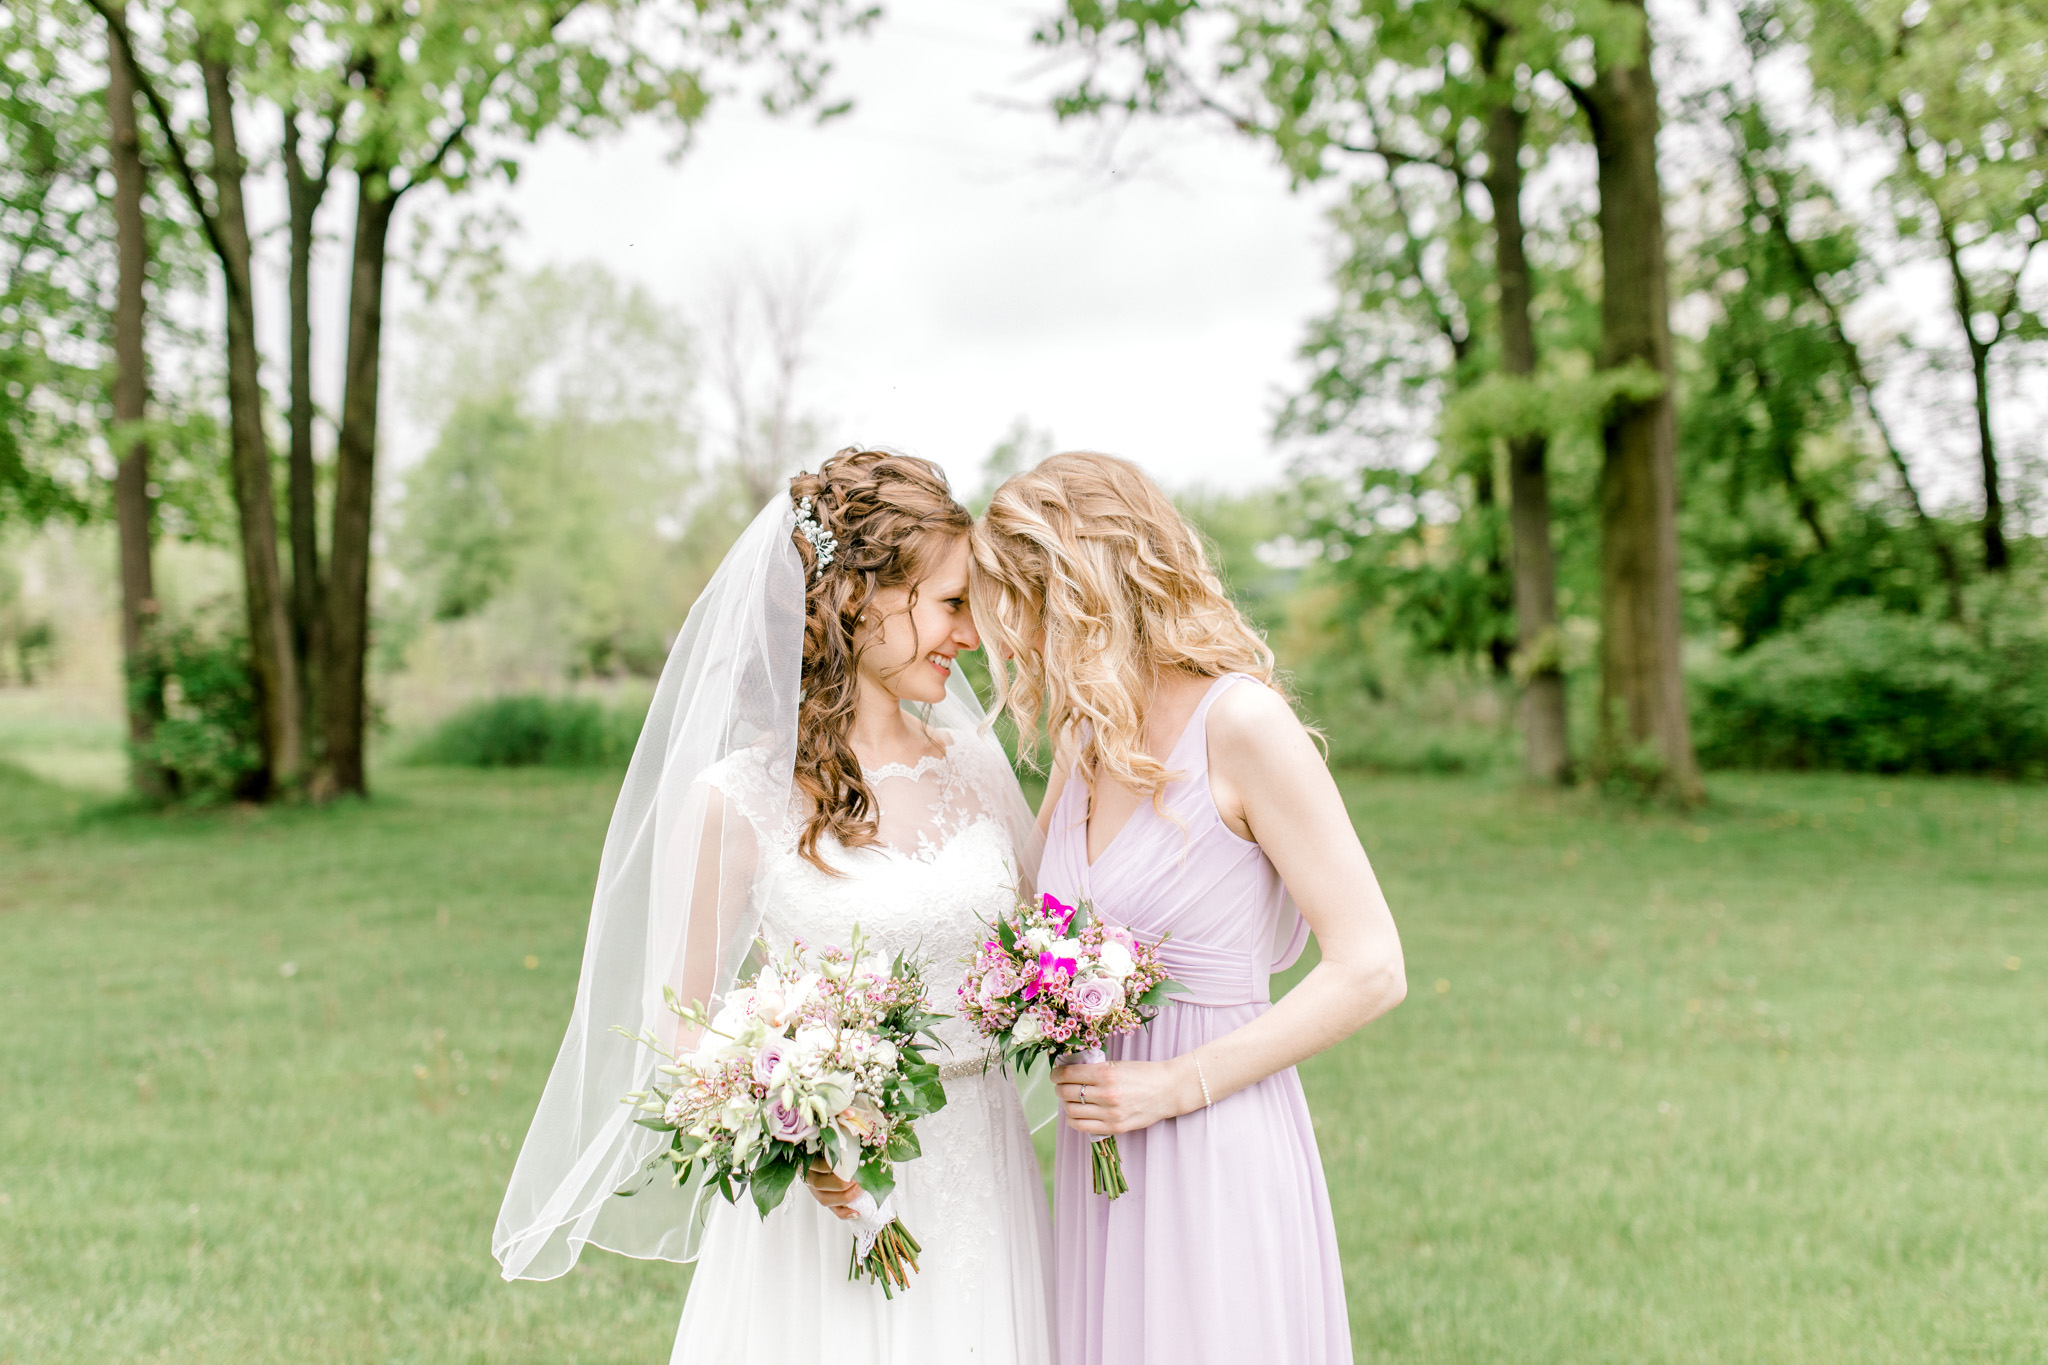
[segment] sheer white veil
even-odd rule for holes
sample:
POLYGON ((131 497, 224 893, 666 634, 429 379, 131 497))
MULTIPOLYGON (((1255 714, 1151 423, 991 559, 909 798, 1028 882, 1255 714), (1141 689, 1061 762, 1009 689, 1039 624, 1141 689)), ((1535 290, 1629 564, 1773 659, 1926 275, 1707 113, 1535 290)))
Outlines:
MULTIPOLYGON (((604 843, 574 1008, 558 1055, 513 1172, 493 1235, 493 1252, 506 1279, 552 1279, 569 1272, 585 1244, 636 1257, 686 1261, 696 1254, 704 1191, 645 1171, 663 1136, 636 1125, 621 1097, 650 1083, 660 1058, 614 1028, 674 1040, 676 1021, 662 999, 665 985, 686 1000, 712 1001, 731 987, 761 922, 756 883, 760 847, 777 832, 755 824, 705 776, 735 754, 745 758, 752 792, 767 784, 762 811, 788 812, 793 782, 805 607, 804 567, 792 541, 796 510, 787 496, 772 500, 741 535, 688 615, 658 682, 604 843)), ((997 745, 970 684, 955 669, 947 700, 931 708, 930 721, 955 731, 957 742, 997 745)), ((1025 887, 1034 882, 1040 838, 1023 794, 1011 783, 999 797, 1025 887)))

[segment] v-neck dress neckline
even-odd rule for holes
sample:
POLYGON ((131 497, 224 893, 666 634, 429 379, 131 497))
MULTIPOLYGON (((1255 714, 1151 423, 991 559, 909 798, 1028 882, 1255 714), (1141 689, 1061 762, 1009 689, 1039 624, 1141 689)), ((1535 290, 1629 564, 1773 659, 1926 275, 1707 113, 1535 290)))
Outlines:
MULTIPOLYGON (((1111 853, 1146 812, 1156 815, 1155 801, 1142 799, 1097 855, 1089 857, 1093 814, 1092 786, 1084 783, 1081 787, 1087 808, 1081 824, 1084 877, 1094 871, 1111 853)), ((1168 772, 1182 771, 1175 763, 1190 738, 1200 732, 1206 742, 1206 721, 1208 708, 1223 685, 1236 675, 1224 674, 1213 679, 1200 697, 1162 763, 1168 772)), ((1185 772, 1177 781, 1188 781, 1197 774, 1185 772)), ((1205 758, 1200 774, 1206 781, 1207 765, 1205 758)))

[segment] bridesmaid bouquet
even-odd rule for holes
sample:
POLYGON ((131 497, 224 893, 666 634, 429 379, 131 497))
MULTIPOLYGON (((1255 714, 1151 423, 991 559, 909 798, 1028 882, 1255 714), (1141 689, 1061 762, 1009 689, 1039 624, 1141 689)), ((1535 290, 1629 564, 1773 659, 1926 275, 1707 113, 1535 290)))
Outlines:
MULTIPOLYGON (((1109 1039, 1141 1028, 1154 1017, 1170 993, 1185 988, 1168 978, 1153 948, 1122 928, 1097 918, 1085 897, 1076 908, 1045 894, 1036 906, 1026 902, 994 925, 992 936, 981 945, 958 992, 963 1014, 1018 1075, 1038 1056, 1101 1062, 1109 1039)), ((1112 1199, 1128 1191, 1115 1135, 1091 1138, 1093 1190, 1112 1199)))
POLYGON ((929 1012, 921 964, 900 954, 890 963, 864 951, 864 938, 856 926, 851 947, 826 947, 813 957, 802 941, 726 995, 716 1014, 664 991, 671 1010, 701 1031, 695 1051, 674 1057, 650 1034, 637 1039, 669 1058, 652 1087, 623 1097, 643 1114, 635 1122, 671 1137, 649 1165, 671 1165, 678 1184, 700 1171, 732 1203, 745 1188, 764 1219, 821 1156, 841 1179, 857 1178, 861 1188, 849 1276, 879 1282, 887 1298, 908 1285, 921 1247, 890 1209, 895 1164, 921 1155, 912 1123, 946 1104, 938 1066, 922 1053, 942 1016, 929 1012))

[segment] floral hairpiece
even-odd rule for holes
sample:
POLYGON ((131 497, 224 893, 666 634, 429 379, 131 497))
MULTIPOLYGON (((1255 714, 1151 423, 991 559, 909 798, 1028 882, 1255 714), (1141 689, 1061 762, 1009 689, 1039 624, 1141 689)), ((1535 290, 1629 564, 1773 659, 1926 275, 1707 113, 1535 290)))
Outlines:
POLYGON ((813 499, 807 495, 798 504, 796 510, 796 527, 812 545, 816 556, 814 577, 822 577, 823 572, 834 560, 838 544, 835 537, 815 518, 813 499))

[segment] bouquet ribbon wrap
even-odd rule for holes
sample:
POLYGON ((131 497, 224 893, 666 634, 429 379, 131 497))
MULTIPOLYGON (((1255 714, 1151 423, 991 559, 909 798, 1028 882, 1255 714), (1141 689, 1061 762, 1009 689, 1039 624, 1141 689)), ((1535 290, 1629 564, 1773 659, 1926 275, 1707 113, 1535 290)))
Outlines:
MULTIPOLYGON (((1092 1065, 1107 1062, 1106 1052, 1099 1048, 1090 1048, 1077 1053, 1065 1055, 1057 1059, 1057 1065, 1070 1065, 1081 1064, 1092 1065)), ((1090 1143, 1098 1143, 1103 1141, 1110 1135, 1098 1134, 1088 1134, 1090 1143)))
POLYGON ((893 1208, 893 1192, 879 1204, 867 1190, 863 1189, 849 1206, 859 1215, 853 1226, 856 1260, 865 1260, 880 1235, 896 1217, 893 1208))

